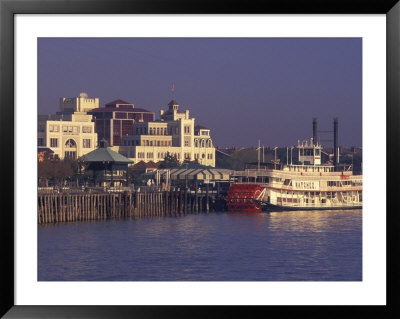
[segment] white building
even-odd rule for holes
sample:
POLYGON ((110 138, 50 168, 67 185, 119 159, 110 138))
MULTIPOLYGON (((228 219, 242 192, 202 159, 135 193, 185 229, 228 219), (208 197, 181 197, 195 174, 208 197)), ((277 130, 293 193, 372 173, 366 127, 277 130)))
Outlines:
POLYGON ((209 129, 201 126, 195 126, 195 119, 189 117, 189 109, 183 112, 179 111, 179 106, 177 102, 173 100, 168 104, 168 111, 160 110, 160 120, 151 122, 136 122, 133 127, 133 135, 127 135, 122 137, 120 146, 113 148, 136 163, 142 161, 147 162, 151 161, 155 162, 162 161, 168 153, 176 157, 181 162, 186 161, 196 161, 200 164, 215 167, 215 149, 212 142, 209 129))
MULTIPOLYGON (((92 117, 85 112, 76 110, 88 109, 90 103, 82 103, 82 93, 80 98, 74 98, 76 103, 74 107, 70 106, 73 113, 70 113, 70 109, 64 104, 60 103, 61 112, 56 115, 50 115, 46 116, 40 115, 38 119, 38 147, 45 147, 49 148, 61 159, 67 158, 76 159, 83 155, 92 151, 97 148, 97 135, 92 117)), ((98 98, 94 99, 85 99, 97 101, 90 105, 98 104, 98 98)))
POLYGON ((90 110, 95 108, 99 108, 99 98, 89 98, 87 93, 80 93, 80 96, 78 97, 69 98, 65 97, 61 97, 59 103, 61 113, 86 112, 90 111, 90 110))

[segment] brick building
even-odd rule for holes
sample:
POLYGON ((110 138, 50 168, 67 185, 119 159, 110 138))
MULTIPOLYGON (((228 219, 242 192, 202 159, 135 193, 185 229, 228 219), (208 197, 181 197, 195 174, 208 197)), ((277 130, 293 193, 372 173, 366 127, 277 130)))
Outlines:
POLYGON ((155 120, 155 113, 141 108, 135 108, 134 105, 128 102, 119 99, 108 103, 102 108, 98 108, 88 111, 88 114, 93 115, 95 126, 95 130, 98 135, 99 140, 104 138, 110 146, 117 146, 121 145, 121 137, 127 135, 133 135, 133 124, 136 122, 150 122, 155 120))

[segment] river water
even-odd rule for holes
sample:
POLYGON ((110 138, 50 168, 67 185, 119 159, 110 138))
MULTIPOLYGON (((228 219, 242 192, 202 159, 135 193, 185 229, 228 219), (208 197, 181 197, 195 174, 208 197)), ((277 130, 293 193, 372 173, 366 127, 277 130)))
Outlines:
POLYGON ((194 214, 178 217, 167 217, 38 225, 38 281, 45 281, 362 281, 362 210, 349 211, 317 211, 266 213, 224 213, 194 214))

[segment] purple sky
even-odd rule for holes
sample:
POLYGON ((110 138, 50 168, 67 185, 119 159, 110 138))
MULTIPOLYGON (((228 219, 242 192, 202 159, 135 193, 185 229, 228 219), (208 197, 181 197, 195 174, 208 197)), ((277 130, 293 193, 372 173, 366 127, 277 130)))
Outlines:
MULTIPOLYGON (((297 139, 306 139, 312 137, 312 117, 318 117, 318 129, 322 131, 333 131, 333 117, 339 117, 339 146, 361 146, 362 140, 362 38, 151 38, 40 38, 38 53, 39 115, 58 112, 58 97, 74 97, 85 91, 91 97, 99 97, 101 107, 108 102, 119 98, 156 113, 158 119, 160 109, 165 109, 172 96, 171 87, 175 83, 175 98, 180 105, 180 110, 189 109, 196 123, 210 128, 215 146, 256 146, 259 138, 264 146, 283 146, 297 144, 297 139)), ((319 133, 320 140, 333 140, 333 133, 319 133)), ((321 142, 327 147, 331 147, 333 142, 321 142)))

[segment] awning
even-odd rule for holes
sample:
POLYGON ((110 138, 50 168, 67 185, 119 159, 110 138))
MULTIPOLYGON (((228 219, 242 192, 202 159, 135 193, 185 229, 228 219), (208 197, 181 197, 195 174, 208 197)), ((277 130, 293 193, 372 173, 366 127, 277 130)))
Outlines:
MULTIPOLYGON (((171 180, 183 180, 181 181, 190 180, 195 180, 202 181, 206 180, 213 181, 229 181, 231 175, 233 171, 226 169, 202 168, 174 168, 170 170, 170 176, 171 180)), ((157 171, 153 171, 145 174, 145 176, 152 177, 150 176, 155 176, 157 171)), ((161 172, 161 176, 165 177, 166 172, 161 172)))

